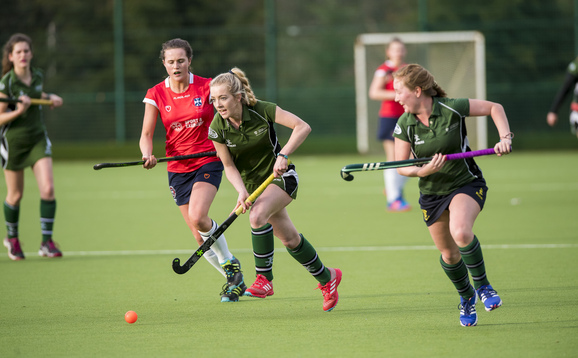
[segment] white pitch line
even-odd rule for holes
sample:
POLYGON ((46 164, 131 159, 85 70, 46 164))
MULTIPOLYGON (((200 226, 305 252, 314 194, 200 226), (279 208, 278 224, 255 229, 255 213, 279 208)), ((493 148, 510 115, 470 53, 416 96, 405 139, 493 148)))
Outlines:
MULTIPOLYGON (((130 250, 108 251, 63 251, 64 257, 71 256, 128 256, 151 255, 190 255, 195 251, 182 249, 180 250, 130 250)), ((417 245, 415 246, 372 246, 350 247, 326 247, 316 248, 320 252, 360 252, 383 251, 415 251, 438 250, 434 245, 417 245)), ((573 248, 578 248, 578 244, 502 244, 500 245, 482 245, 482 249, 550 249, 573 248)), ((234 249, 234 252, 249 253, 253 250, 246 248, 242 249, 234 249)), ((37 252, 25 252, 25 256, 35 256, 37 252)), ((274 252, 281 252, 286 251, 284 248, 277 248, 274 252)), ((0 257, 7 257, 7 254, 0 254, 0 257)))

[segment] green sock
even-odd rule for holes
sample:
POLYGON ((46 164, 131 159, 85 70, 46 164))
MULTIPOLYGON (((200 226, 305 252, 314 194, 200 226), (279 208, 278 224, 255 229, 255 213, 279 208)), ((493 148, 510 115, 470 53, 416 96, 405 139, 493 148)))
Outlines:
POLYGON ((19 211, 20 206, 14 206, 7 204, 9 203, 4 202, 4 213, 7 230, 7 238, 18 238, 19 211))
POLYGON ((56 200, 49 201, 41 199, 40 206, 40 218, 42 237, 42 242, 44 243, 50 241, 52 238, 54 221, 56 209, 56 200))
POLYGON ((475 292, 472 287, 469 279, 468 270, 462 259, 457 264, 451 265, 444 262, 442 257, 440 254, 440 262, 443 269, 447 276, 451 280, 458 292, 461 297, 468 299, 474 296, 475 292))
POLYGON ((316 251, 312 245, 306 240, 302 234, 300 234, 301 240, 300 244, 293 250, 287 248, 287 250, 291 256, 304 266, 314 277, 317 281, 324 285, 331 280, 331 274, 327 268, 323 264, 319 258, 316 251))
POLYGON ((272 270, 274 251, 274 243, 273 228, 268 222, 267 224, 259 228, 251 228, 253 250, 256 273, 265 276, 269 281, 273 281, 273 274, 272 270))
POLYGON ((474 287, 477 289, 484 285, 488 285, 490 284, 486 276, 486 272, 484 262, 481 246, 476 236, 475 235, 472 242, 467 246, 463 248, 459 248, 462 258, 466 265, 471 275, 474 282, 474 287))

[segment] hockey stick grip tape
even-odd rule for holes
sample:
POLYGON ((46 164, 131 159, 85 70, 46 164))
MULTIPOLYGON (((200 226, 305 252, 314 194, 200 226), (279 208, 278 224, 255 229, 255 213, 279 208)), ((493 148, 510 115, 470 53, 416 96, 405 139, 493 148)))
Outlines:
MULTIPOLYGON (((250 203, 254 202, 257 198, 274 179, 275 178, 273 172, 246 200, 245 203, 250 203)), ((241 214, 243 212, 243 208, 244 207, 240 206, 234 211, 237 216, 241 214)), ((291 164, 291 160, 288 160, 288 165, 291 164)))
POLYGON ((470 158, 478 156, 490 155, 495 154, 495 152, 494 148, 487 148, 489 149, 484 149, 480 150, 472 151, 467 152, 450 154, 446 155, 446 159, 448 160, 452 160, 470 158))

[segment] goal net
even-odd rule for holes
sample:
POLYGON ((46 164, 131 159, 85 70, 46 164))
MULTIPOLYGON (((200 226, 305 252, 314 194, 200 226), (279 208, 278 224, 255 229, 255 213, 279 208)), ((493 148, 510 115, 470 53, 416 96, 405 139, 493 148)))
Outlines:
MULTIPOLYGON (((397 37, 405 43, 407 50, 405 63, 417 63, 423 66, 433 74, 437 82, 446 92, 450 98, 469 98, 486 99, 485 74, 485 41, 483 35, 475 30, 469 32, 432 32, 410 33, 382 33, 362 34, 357 37, 354 49, 354 56, 356 95, 356 113, 357 147, 358 151, 363 154, 374 154, 383 153, 383 147, 377 138, 379 101, 370 100, 368 96, 368 90, 375 71, 385 60, 385 50, 387 45, 392 39, 397 37)), ((470 146, 472 150, 483 149, 487 144, 487 117, 475 117, 466 120, 470 146)))

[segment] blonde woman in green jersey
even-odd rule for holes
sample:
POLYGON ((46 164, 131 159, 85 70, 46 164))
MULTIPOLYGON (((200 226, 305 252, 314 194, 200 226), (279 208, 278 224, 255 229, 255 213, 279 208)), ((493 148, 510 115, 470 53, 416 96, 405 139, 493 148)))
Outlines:
POLYGON ((242 206, 244 212, 250 208, 249 217, 257 277, 255 283, 245 291, 245 295, 261 298, 273 295, 273 271, 274 236, 279 238, 291 256, 305 267, 317 281, 324 297, 323 311, 331 311, 338 302, 337 288, 340 283, 342 275, 341 270, 325 267, 318 256, 316 250, 295 227, 288 214, 286 208, 297 196, 298 178, 294 165, 288 163, 288 156, 292 154, 307 137, 311 129, 309 125, 297 116, 280 108, 276 104, 257 100, 243 71, 235 67, 231 71, 219 75, 211 81, 211 100, 217 112, 210 127, 209 138, 213 140, 218 154, 224 165, 227 178, 238 192, 237 207, 242 206), (274 180, 251 206, 244 202, 249 196, 272 172, 275 176, 274 180), (287 143, 283 147, 278 141, 274 127, 275 123, 291 129, 292 133, 287 143))
POLYGON ((47 135, 43 117, 43 106, 30 106, 30 98, 50 99, 53 107, 60 107, 63 102, 61 97, 43 91, 43 73, 30 65, 33 57, 31 38, 23 34, 14 34, 4 46, 2 64, 2 78, 0 82, 0 97, 18 98, 22 101, 11 107, 5 102, 0 102, 1 147, 0 152, 7 189, 7 194, 4 203, 4 212, 7 229, 7 235, 4 242, 11 260, 21 260, 25 258, 18 237, 19 211, 24 188, 24 168, 31 167, 38 184, 40 195, 40 218, 42 233, 42 241, 39 251, 39 256, 52 257, 59 257, 63 255, 52 240, 52 233, 56 208, 54 189, 50 139, 47 135))
POLYGON ((432 161, 425 165, 397 169, 400 174, 411 177, 419 177, 420 203, 424 219, 435 245, 441 253, 440 261, 442 268, 455 286, 461 298, 460 309, 460 325, 465 326, 475 326, 478 319, 475 308, 477 297, 482 300, 488 312, 502 306, 502 301, 487 279, 481 246, 473 231, 473 225, 486 200, 487 187, 481 171, 472 158, 445 162, 445 155, 469 151, 465 120, 469 116, 491 116, 499 132, 500 141, 493 147, 498 156, 510 153, 513 138, 504 109, 500 104, 488 101, 464 98, 451 100, 426 69, 416 64, 410 64, 394 73, 395 100, 403 106, 405 112, 400 118, 394 132, 396 160, 408 160, 411 153, 416 158, 433 157, 432 161), (468 273, 472 276, 473 283, 472 287, 468 273))

